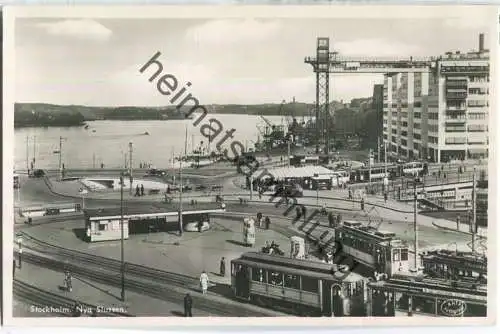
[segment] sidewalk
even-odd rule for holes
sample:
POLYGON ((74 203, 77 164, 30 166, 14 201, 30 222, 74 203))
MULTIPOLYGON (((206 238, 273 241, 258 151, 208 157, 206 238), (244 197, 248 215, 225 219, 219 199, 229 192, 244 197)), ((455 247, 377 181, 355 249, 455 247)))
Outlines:
MULTIPOLYGON (((126 302, 120 301, 120 289, 95 282, 85 278, 73 277, 73 292, 67 292, 62 289, 64 277, 63 273, 54 271, 24 262, 21 269, 16 269, 16 279, 39 288, 62 296, 68 298, 91 304, 96 306, 120 308, 125 309, 128 314, 135 316, 183 316, 183 305, 179 305, 171 302, 164 301, 128 291, 126 291, 126 302)), ((192 311, 194 316, 211 316, 210 313, 197 309, 195 303, 192 311)), ((19 310, 19 312, 30 313, 28 304, 28 310, 19 310)), ((29 316, 37 316, 34 313, 29 316)), ((17 305, 22 307, 21 303, 17 305)))

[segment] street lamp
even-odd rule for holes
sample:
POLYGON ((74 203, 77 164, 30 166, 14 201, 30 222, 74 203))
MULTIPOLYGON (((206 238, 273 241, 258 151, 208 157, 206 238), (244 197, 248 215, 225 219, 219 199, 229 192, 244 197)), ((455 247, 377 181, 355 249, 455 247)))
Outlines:
POLYGON ((123 171, 120 176, 120 219, 121 241, 121 300, 125 302, 125 272, 124 251, 124 225, 123 202, 124 179, 123 171))

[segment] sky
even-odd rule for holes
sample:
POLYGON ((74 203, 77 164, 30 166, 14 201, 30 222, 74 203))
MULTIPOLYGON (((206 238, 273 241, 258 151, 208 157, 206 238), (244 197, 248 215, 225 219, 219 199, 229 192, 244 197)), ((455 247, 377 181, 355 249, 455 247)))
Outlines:
MULTIPOLYGON (((472 15, 466 18, 414 19, 303 19, 299 18, 277 19, 87 19, 49 19, 17 18, 15 28, 16 86, 16 101, 97 106, 169 106, 169 99, 157 91, 155 82, 148 82, 149 75, 138 71, 158 50, 165 72, 177 77, 180 89, 188 80, 192 84, 187 90, 203 104, 243 104, 276 103, 293 100, 311 103, 315 100, 315 76, 310 65, 304 63, 305 56, 315 56, 316 37, 329 37, 331 51, 338 51, 342 56, 364 57, 424 57, 437 56, 451 50, 469 51, 477 48, 479 32, 488 32, 488 22, 483 18, 472 15)), ((384 82, 381 75, 331 75, 330 100, 347 101, 353 98, 371 96, 374 84, 384 82)))

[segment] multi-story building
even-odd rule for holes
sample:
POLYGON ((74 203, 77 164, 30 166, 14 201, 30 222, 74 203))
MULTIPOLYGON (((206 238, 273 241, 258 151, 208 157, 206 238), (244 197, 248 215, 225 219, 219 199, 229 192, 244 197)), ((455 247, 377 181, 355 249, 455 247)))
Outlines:
POLYGON ((489 61, 489 51, 484 48, 484 35, 480 34, 479 51, 466 53, 449 53, 429 62, 429 71, 388 74, 384 78, 383 136, 389 155, 395 158, 408 160, 425 159, 435 162, 443 162, 454 160, 484 158, 488 157, 489 61))

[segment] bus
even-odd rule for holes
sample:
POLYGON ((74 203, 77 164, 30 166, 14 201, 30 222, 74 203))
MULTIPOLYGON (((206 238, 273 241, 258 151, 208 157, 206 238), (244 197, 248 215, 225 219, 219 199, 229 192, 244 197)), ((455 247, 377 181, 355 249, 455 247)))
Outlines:
POLYGON ((20 184, 19 175, 14 173, 13 180, 14 189, 16 189, 20 188, 20 184))

